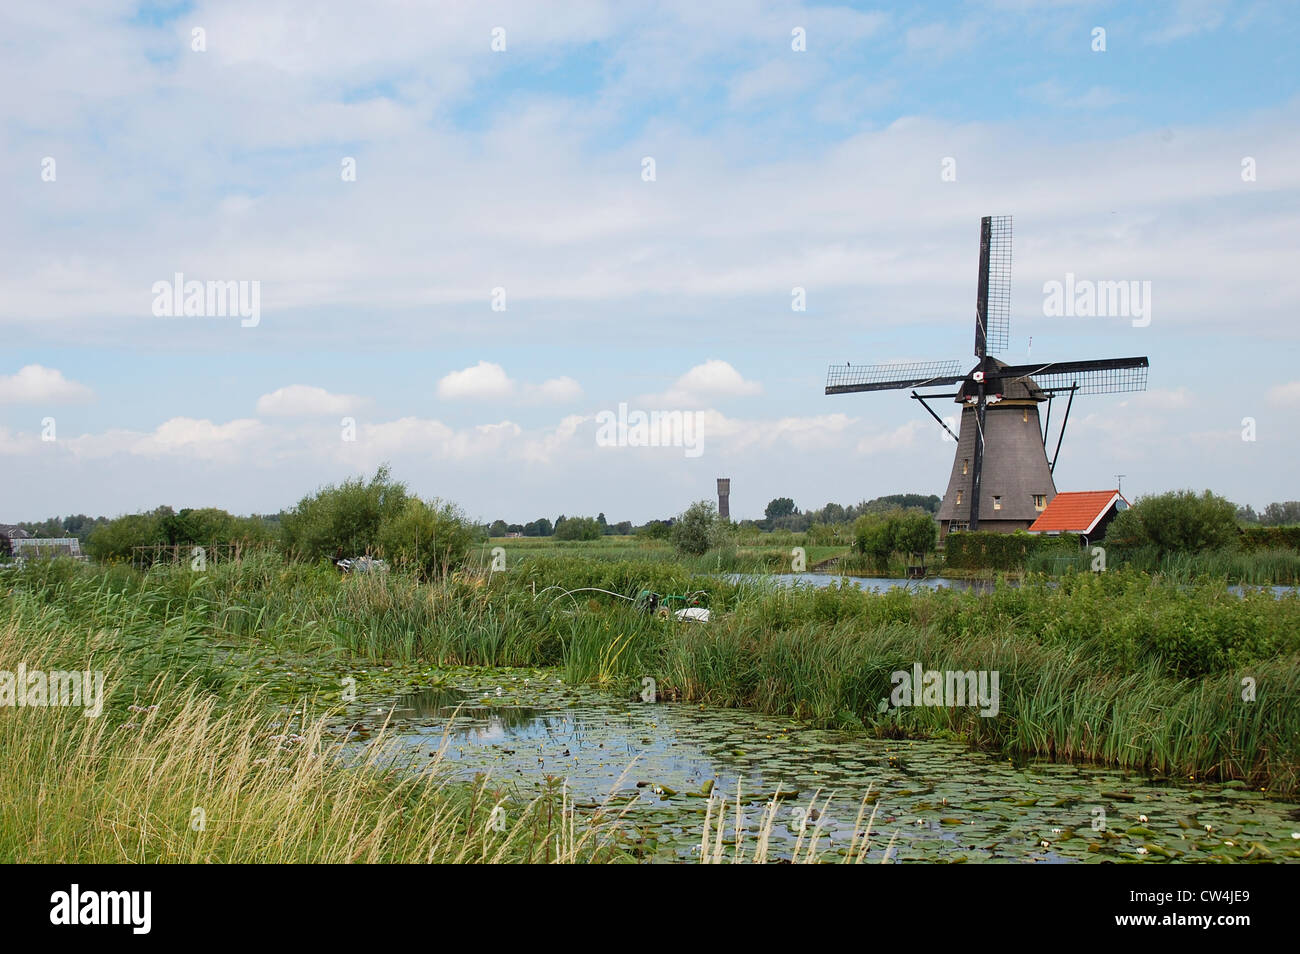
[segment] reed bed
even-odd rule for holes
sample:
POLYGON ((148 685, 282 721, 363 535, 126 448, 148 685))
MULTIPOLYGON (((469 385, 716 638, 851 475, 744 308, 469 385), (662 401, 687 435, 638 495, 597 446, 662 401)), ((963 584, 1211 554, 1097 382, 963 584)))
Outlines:
POLYGON ((1181 582, 1128 570, 1041 577, 983 592, 938 591, 867 593, 847 585, 816 589, 734 583, 671 564, 539 558, 497 575, 459 576, 424 585, 396 573, 341 580, 332 568, 305 566, 266 556, 200 573, 159 567, 145 575, 100 568, 48 567, 5 578, 0 619, 27 628, 56 625, 86 641, 111 631, 143 681, 182 672, 187 682, 226 695, 239 689, 241 674, 227 656, 262 648, 310 654, 317 659, 419 661, 430 665, 555 666, 566 680, 626 693, 652 676, 664 698, 755 709, 887 737, 949 736, 1015 756, 1086 761, 1197 779, 1239 779, 1287 794, 1300 790, 1300 601, 1265 591, 1233 594, 1221 580, 1181 582), (926 669, 999 672, 1001 702, 996 716, 982 717, 972 708, 885 706, 893 673, 918 663, 926 669), (692 597, 715 611, 710 624, 682 624, 634 609, 632 600, 643 589, 692 597))
POLYGON ((255 692, 215 695, 188 671, 164 672, 150 678, 138 666, 142 654, 116 642, 114 633, 71 633, 55 612, 38 619, 0 624, 0 661, 22 660, 29 670, 97 668, 105 674, 108 702, 99 717, 88 718, 79 706, 0 709, 0 747, 6 784, 0 789, 0 860, 11 862, 143 863, 582 862, 626 860, 614 841, 618 812, 602 808, 580 816, 563 790, 526 799, 480 784, 452 782, 435 757, 420 775, 394 769, 385 736, 377 736, 363 755, 347 749, 327 733, 328 716, 278 712, 255 692))

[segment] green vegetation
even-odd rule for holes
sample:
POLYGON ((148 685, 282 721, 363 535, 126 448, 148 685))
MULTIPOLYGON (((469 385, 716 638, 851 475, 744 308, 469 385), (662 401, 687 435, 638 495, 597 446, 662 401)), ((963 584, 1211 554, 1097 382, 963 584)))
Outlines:
POLYGON ((678 552, 690 556, 701 556, 710 551, 724 548, 730 544, 730 527, 719 515, 712 501, 703 500, 694 503, 676 519, 671 531, 671 541, 678 552))
POLYGON ((1191 491, 1175 491, 1141 498, 1131 507, 1119 513, 1108 528, 1105 540, 1108 547, 1128 549, 1153 548, 1162 554, 1198 552, 1230 548, 1236 545, 1238 537, 1235 504, 1206 490, 1201 496, 1191 491))
POLYGON ((257 639, 234 647, 215 607, 221 603, 235 620, 241 596, 257 575, 252 566, 223 565, 219 580, 196 574, 186 585, 181 569, 157 570, 146 578, 125 567, 93 569, 58 561, 28 567, 0 599, 0 659, 24 661, 29 670, 97 668, 105 673, 106 705, 100 718, 88 718, 76 707, 7 709, 0 713, 0 741, 6 789, 0 803, 0 857, 14 863, 275 863, 573 861, 617 860, 624 857, 607 836, 603 810, 581 816, 557 790, 526 798, 481 784, 451 782, 435 757, 424 774, 398 774, 389 767, 387 739, 375 736, 363 760, 344 756, 339 739, 329 733, 327 714, 298 709, 286 717, 245 674, 243 651, 258 652, 257 639), (488 824, 489 815, 500 804, 502 824, 488 824))
MULTIPOLYGON (((130 562, 133 558, 133 546, 168 546, 184 548, 188 559, 188 548, 193 545, 236 544, 251 547, 269 545, 274 539, 274 529, 267 521, 257 517, 237 517, 217 508, 185 509, 175 513, 170 507, 161 507, 148 513, 130 515, 96 524, 87 536, 85 551, 96 560, 130 562)), ((146 566, 151 559, 151 555, 145 554, 141 557, 146 566)))
POLYGON ((1086 551, 1080 551, 1080 536, 1072 534, 1053 536, 1026 533, 1022 531, 1009 534, 980 531, 949 534, 945 542, 945 569, 1011 571, 1031 568, 1048 573, 1068 565, 1078 569, 1089 569, 1091 557, 1086 551))
POLYGON ((604 529, 601 524, 596 518, 584 517, 566 517, 562 516, 556 522, 554 535, 558 540, 575 541, 591 541, 601 539, 604 529))
POLYGON ((1300 599, 1260 593, 1232 594, 1219 582, 1180 586, 1131 570, 1030 579, 1021 587, 1000 586, 987 593, 941 591, 868 593, 852 587, 774 588, 694 574, 680 564, 537 557, 488 578, 455 574, 428 584, 402 572, 355 578, 266 554, 197 574, 180 567, 157 567, 145 576, 125 568, 96 568, 57 562, 6 576, 0 623, 28 633, 34 620, 54 619, 82 639, 118 631, 154 662, 136 666, 145 680, 183 671, 191 684, 225 692, 239 671, 225 660, 231 647, 370 660, 418 660, 433 665, 557 666, 569 681, 627 690, 652 673, 663 691, 685 700, 755 709, 887 736, 948 735, 1013 755, 1088 760, 1185 777, 1243 780, 1285 793, 1300 790, 1300 599), (929 669, 1000 670, 1003 700, 998 718, 979 718, 972 710, 926 707, 880 712, 893 672, 919 661, 929 669), (682 625, 634 610, 630 602, 581 589, 589 586, 633 596, 645 588, 666 594, 690 594, 715 611, 710 625, 682 625), (1249 676, 1259 688, 1256 702, 1242 702, 1242 679, 1249 676))
POLYGON ((933 550, 937 542, 938 526, 929 511, 896 509, 885 513, 864 514, 854 523, 854 539, 856 551, 869 559, 878 571, 885 571, 891 556, 898 552, 910 558, 921 557, 933 550))

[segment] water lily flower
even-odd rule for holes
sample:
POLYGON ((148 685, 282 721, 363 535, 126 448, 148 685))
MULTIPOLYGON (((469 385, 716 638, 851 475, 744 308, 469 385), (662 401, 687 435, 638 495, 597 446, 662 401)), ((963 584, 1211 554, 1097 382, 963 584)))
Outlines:
POLYGON ((1144 814, 1139 814, 1138 818, 1141 823, 1146 823, 1149 817, 1144 814))
POLYGON ((1144 847, 1140 847, 1136 850, 1138 854, 1143 855, 1148 854, 1148 850, 1144 847))

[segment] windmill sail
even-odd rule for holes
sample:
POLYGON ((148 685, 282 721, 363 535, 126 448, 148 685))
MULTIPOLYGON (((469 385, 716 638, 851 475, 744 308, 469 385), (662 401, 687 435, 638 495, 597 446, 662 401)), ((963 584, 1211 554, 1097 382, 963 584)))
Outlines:
POLYGON ((828 370, 825 394, 832 394, 951 385, 964 380, 958 361, 940 361, 936 362, 899 362, 871 365, 831 365, 828 370))
POLYGON ((985 354, 1004 351, 1008 348, 1009 336, 1011 272, 1012 216, 986 216, 981 221, 981 239, 977 299, 975 356, 982 358, 985 354))
POLYGON ((990 381, 1005 382, 1015 379, 1030 378, 1040 391, 1070 390, 1080 394, 1102 394, 1141 391, 1146 389, 1149 361, 1146 356, 1129 358, 1060 362, 1003 367, 989 374, 990 381))

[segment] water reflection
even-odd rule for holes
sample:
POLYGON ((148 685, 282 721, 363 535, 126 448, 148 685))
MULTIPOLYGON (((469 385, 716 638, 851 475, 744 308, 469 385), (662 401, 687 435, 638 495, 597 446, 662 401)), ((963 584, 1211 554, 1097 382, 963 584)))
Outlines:
POLYGON ((502 676, 506 690, 432 689, 401 697, 393 714, 400 761, 413 771, 424 771, 441 750, 444 764, 466 779, 484 772, 530 796, 550 778, 563 778, 576 803, 590 810, 612 792, 633 801, 625 822, 639 838, 653 837, 652 858, 688 858, 699 840, 708 782, 728 798, 733 816, 738 785, 745 823, 752 832, 776 789, 799 796, 782 804, 772 838, 775 856, 788 855, 798 835, 797 823, 815 791, 834 795, 821 818, 830 851, 842 850, 852 836, 861 797, 871 788, 879 797, 876 823, 881 845, 896 836, 895 856, 905 860, 1010 860, 1048 862, 1074 860, 1229 860, 1259 842, 1280 858, 1291 858, 1294 805, 1268 800, 1260 792, 1237 788, 1173 784, 1111 769, 1047 763, 1013 764, 1003 757, 970 750, 959 742, 879 740, 859 731, 821 730, 747 711, 706 708, 689 704, 623 702, 586 689, 530 684, 521 673, 517 686, 502 676), (535 705, 512 704, 517 694, 535 705))
POLYGON ((882 592, 895 588, 932 590, 946 588, 986 592, 994 590, 993 581, 960 579, 937 577, 918 579, 841 576, 833 574, 820 573, 756 574, 739 573, 726 575, 730 581, 738 583, 768 583, 779 586, 792 586, 805 585, 817 588, 826 588, 840 583, 873 592, 882 592))

